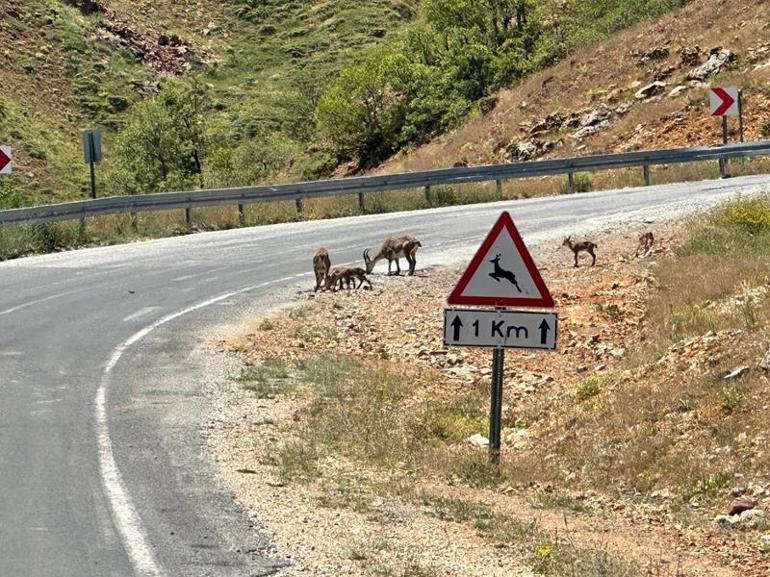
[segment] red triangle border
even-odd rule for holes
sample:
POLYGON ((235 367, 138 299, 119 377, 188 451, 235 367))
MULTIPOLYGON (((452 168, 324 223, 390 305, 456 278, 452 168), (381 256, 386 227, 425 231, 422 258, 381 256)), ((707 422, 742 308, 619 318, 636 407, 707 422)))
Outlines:
POLYGON ((450 305, 471 305, 512 306, 553 308, 555 303, 527 248, 513 222, 509 213, 504 211, 495 224, 478 250, 447 300, 450 305), (540 293, 540 298, 497 297, 479 296, 463 296, 463 292, 479 267, 483 264, 483 260, 491 247, 504 228, 508 231, 521 258, 537 288, 540 293))

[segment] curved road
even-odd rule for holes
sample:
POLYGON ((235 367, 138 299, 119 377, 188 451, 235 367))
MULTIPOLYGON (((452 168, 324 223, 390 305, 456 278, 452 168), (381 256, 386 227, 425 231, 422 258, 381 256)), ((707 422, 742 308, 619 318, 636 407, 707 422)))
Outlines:
POLYGON ((289 299, 298 283, 311 286, 310 257, 315 246, 328 246, 336 262, 358 260, 362 247, 378 245, 390 232, 409 231, 424 243, 417 266, 455 262, 470 255, 502 209, 509 210, 529 245, 591 230, 620 227, 648 219, 672 218, 708 207, 741 191, 770 190, 770 175, 719 181, 672 185, 403 213, 250 228, 0 262, 0 576, 19 577, 243 576, 273 574, 282 562, 268 559, 265 544, 233 499, 217 485, 205 452, 202 430, 207 416, 203 393, 205 381, 193 351, 205 331, 236 320, 255 306, 265 308, 289 299))

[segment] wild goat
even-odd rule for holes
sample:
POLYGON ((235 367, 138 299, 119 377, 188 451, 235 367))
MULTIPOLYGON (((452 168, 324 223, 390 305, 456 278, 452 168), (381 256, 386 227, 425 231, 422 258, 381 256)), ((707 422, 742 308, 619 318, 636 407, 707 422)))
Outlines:
POLYGON ((499 283, 501 278, 504 278, 514 285, 518 292, 521 293, 522 291, 517 282, 515 274, 513 272, 503 269, 500 265, 501 254, 497 254, 495 258, 489 261, 494 265, 494 271, 489 275, 499 283))
POLYGON ((416 238, 410 235, 402 235, 387 238, 383 243, 378 253, 373 257, 369 256, 369 249, 364 250, 363 255, 366 266, 366 273, 371 273, 376 263, 383 258, 387 258, 389 264, 388 271, 388 275, 392 274, 391 270, 392 262, 396 261, 396 275, 400 275, 401 271, 399 261, 400 257, 405 257, 409 264, 409 276, 414 275, 416 264, 416 252, 422 245, 416 238))
POLYGON ((331 264, 328 250, 324 248, 320 248, 314 253, 313 260, 313 266, 316 282, 314 292, 318 291, 326 281, 331 264))
POLYGON ((640 235, 638 247, 637 246, 635 257, 643 256, 647 256, 651 253, 654 242, 654 237, 653 232, 649 231, 640 235))
POLYGON ((574 267, 578 267, 578 254, 583 251, 586 252, 592 256, 592 262, 591 266, 594 266, 596 261, 596 256, 594 250, 598 247, 595 243, 588 241, 583 241, 575 243, 571 240, 571 236, 567 236, 563 241, 562 246, 568 246, 574 254, 574 267))
POLYGON ((351 281, 355 289, 360 289, 365 282, 372 291, 372 284, 366 276, 364 269, 357 267, 334 267, 330 270, 326 280, 326 290, 331 289, 333 293, 343 288, 343 282, 347 289, 350 289, 351 281), (355 286, 356 279, 359 280, 358 287, 355 286))

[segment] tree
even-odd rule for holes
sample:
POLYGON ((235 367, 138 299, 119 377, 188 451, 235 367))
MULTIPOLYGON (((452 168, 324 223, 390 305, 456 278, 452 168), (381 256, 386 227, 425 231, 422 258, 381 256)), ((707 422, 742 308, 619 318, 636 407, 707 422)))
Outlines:
POLYGON ((135 105, 125 126, 118 136, 115 149, 118 167, 115 172, 115 180, 127 193, 144 193, 199 186, 203 186, 203 159, 205 147, 203 113, 206 100, 205 89, 196 81, 168 85, 156 97, 135 105))
POLYGON ((404 56, 396 52, 378 52, 372 53, 363 63, 345 67, 320 98, 315 115, 319 131, 335 148, 341 158, 357 158, 361 168, 381 160, 396 148, 398 108, 409 71, 409 64, 404 56))

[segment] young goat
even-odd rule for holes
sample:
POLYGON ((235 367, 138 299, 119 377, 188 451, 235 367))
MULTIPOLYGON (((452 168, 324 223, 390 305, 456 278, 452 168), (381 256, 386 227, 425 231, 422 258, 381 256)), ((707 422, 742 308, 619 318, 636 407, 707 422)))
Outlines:
POLYGON ((596 256, 594 251, 598 246, 594 243, 589 241, 573 242, 570 235, 563 240, 562 246, 566 246, 570 248, 574 254, 574 267, 578 267, 578 254, 583 251, 586 252, 592 256, 592 262, 591 266, 594 266, 596 261, 596 256))
POLYGON ((345 267, 334 267, 330 270, 326 280, 326 290, 332 289, 332 293, 342 289, 344 284, 349 291, 351 282, 356 289, 360 289, 365 282, 372 291, 372 286, 366 275, 366 270, 356 267, 351 268, 345 267), (355 286, 355 280, 359 280, 358 286, 355 286))
POLYGON ((315 253, 313 257, 313 266, 316 282, 314 292, 317 292, 322 286, 326 282, 331 264, 328 250, 324 248, 319 248, 315 253))
POLYGON ((647 256, 651 253, 654 242, 654 237, 653 232, 649 231, 642 234, 639 238, 639 243, 635 255, 636 257, 643 256, 647 256))

